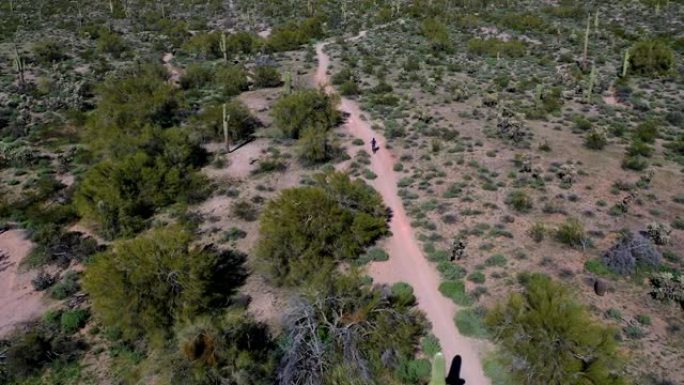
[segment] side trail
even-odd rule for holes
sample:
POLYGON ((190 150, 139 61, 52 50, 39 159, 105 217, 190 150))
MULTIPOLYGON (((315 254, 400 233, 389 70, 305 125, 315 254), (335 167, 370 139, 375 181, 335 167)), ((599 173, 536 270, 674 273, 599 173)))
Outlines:
MULTIPOLYGON (((430 264, 421 251, 398 193, 397 183, 399 178, 393 169, 394 159, 390 152, 384 148, 385 140, 381 133, 373 131, 369 123, 361 118, 362 114, 358 104, 352 100, 342 97, 340 110, 349 115, 345 126, 350 134, 369 144, 374 137, 379 143, 380 150, 371 156, 371 163, 369 167, 378 177, 368 183, 381 194, 386 205, 391 208, 393 215, 390 225, 392 236, 385 242, 386 250, 390 256, 387 262, 373 263, 368 270, 375 282, 389 284, 401 281, 409 283, 413 288, 419 307, 426 315, 432 326, 432 332, 439 340, 448 363, 458 354, 462 357, 461 377, 466 380, 466 385, 489 385, 490 381, 484 374, 478 353, 483 344, 478 341, 461 335, 455 325, 454 320, 457 308, 454 303, 439 292, 438 287, 441 280, 439 274, 430 264)), ((317 43, 316 48, 318 65, 314 81, 329 93, 334 92, 334 88, 329 84, 327 72, 330 61, 329 57, 324 51, 326 43, 317 43)), ((363 32, 357 38, 365 36, 363 32)))

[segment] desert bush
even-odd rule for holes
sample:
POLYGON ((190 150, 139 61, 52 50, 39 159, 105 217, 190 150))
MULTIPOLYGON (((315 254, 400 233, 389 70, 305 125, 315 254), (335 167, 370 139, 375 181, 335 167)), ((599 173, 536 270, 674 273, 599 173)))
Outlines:
POLYGON ((184 90, 195 89, 199 89, 210 83, 214 76, 211 68, 200 63, 192 63, 187 67, 185 72, 181 76, 179 81, 181 86, 184 90))
POLYGON ((74 310, 69 310, 61 312, 60 322, 60 326, 63 332, 67 334, 72 334, 76 332, 85 326, 90 317, 90 312, 86 309, 76 309, 74 310))
POLYGON ((451 281, 443 281, 439 287, 439 291, 445 296, 449 298, 453 301, 458 305, 463 306, 467 306, 472 305, 473 301, 472 297, 465 291, 465 283, 460 280, 455 280, 451 281))
POLYGON ((33 44, 32 48, 34 56, 39 63, 44 64, 50 64, 54 62, 60 61, 65 59, 66 57, 62 49, 62 45, 57 41, 50 39, 33 44))
POLYGON ((672 49, 662 41, 658 40, 646 40, 635 43, 630 49, 629 66, 629 72, 640 75, 649 76, 657 76, 664 75, 670 72, 674 66, 674 54, 672 49))
POLYGON ((275 126, 279 128, 284 136, 295 139, 298 138, 305 128, 313 128, 319 131, 326 131, 338 123, 340 116, 336 108, 336 100, 323 92, 318 90, 302 90, 280 98, 274 105, 271 113, 273 117, 275 126))
POLYGON ((204 162, 202 152, 198 145, 188 146, 191 141, 186 134, 179 129, 168 129, 151 138, 155 145, 160 146, 158 154, 149 154, 139 151, 116 160, 105 160, 92 167, 86 174, 75 195, 74 204, 78 212, 84 217, 94 221, 99 225, 104 236, 110 238, 122 235, 132 235, 146 227, 146 219, 152 216, 157 209, 178 202, 193 202, 204 196, 206 185, 205 178, 195 171, 197 166, 204 162))
POLYGON ((220 33, 210 32, 198 32, 192 36, 182 45, 181 49, 198 59, 216 59, 222 57, 222 53, 219 46, 221 38, 220 33))
POLYGON ((532 239, 536 242, 541 242, 544 238, 547 231, 547 230, 546 226, 542 223, 540 222, 536 222, 536 223, 532 225, 528 231, 528 233, 532 239))
POLYGON ((638 138, 635 137, 631 139, 630 145, 627 149, 628 156, 633 157, 648 157, 652 156, 654 152, 654 148, 649 145, 638 138))
POLYGON ((223 93, 223 95, 229 97, 239 95, 240 93, 249 89, 249 84, 246 71, 242 66, 230 64, 224 64, 215 69, 214 79, 216 84, 219 86, 223 93))
POLYGON ((259 88, 263 88, 276 87, 280 86, 282 82, 280 73, 276 67, 268 65, 260 65, 255 68, 253 76, 254 85, 259 88))
POLYGON ((486 314, 486 309, 479 307, 467 308, 458 311, 454 319, 459 332, 463 335, 476 338, 488 338, 489 336, 486 325, 484 323, 484 318, 486 314))
POLYGON ((616 374, 622 363, 616 347, 614 331, 593 320, 585 308, 575 300, 572 294, 565 286, 539 274, 533 274, 524 281, 524 293, 512 293, 507 302, 499 304, 486 315, 486 324, 495 339, 516 364, 511 367, 513 376, 522 383, 531 384, 546 384, 560 382, 571 384, 595 383, 608 384, 623 384, 624 380, 616 374), (549 344, 549 337, 555 342, 549 344))
POLYGON ((516 190, 509 193, 506 199, 506 204, 508 205, 517 211, 525 213, 530 211, 533 207, 533 203, 532 198, 524 191, 520 190, 516 190))
POLYGON ((210 104, 197 116, 197 120, 203 139, 215 141, 224 141, 223 115, 224 105, 227 118, 228 139, 232 143, 236 143, 248 139, 261 124, 252 114, 250 110, 244 103, 237 99, 233 99, 225 103, 210 104))
POLYGON ((191 246, 192 235, 186 231, 176 227, 167 227, 153 230, 132 239, 115 242, 110 251, 97 255, 87 269, 83 278, 83 287, 90 297, 94 314, 105 326, 118 328, 123 334, 123 338, 128 341, 144 338, 157 344, 169 336, 176 319, 190 319, 197 315, 226 306, 228 298, 246 277, 242 264, 245 256, 233 251, 220 252, 210 247, 191 246))
POLYGON ((256 251, 257 256, 266 264, 273 278, 280 284, 295 284, 325 271, 339 261, 357 259, 363 252, 365 247, 387 232, 387 212, 379 195, 361 180, 353 180, 346 174, 334 172, 315 176, 314 185, 283 190, 275 199, 268 203, 261 216, 260 223, 260 238, 256 251))
POLYGON ((458 265, 448 261, 443 261, 438 263, 437 268, 441 275, 444 280, 460 280, 466 276, 466 270, 462 267, 458 265))
POLYGON ((585 136, 585 146, 590 149, 596 150, 600 150, 604 148, 607 144, 607 137, 604 131, 600 130, 594 129, 585 136))
POLYGON ((568 218, 564 223, 560 225, 555 234, 557 240, 560 242, 575 248, 586 248, 589 244, 589 240, 586 235, 583 224, 577 218, 568 218))
POLYGON ((438 20, 433 18, 426 18, 421 25, 421 32, 429 41, 434 51, 444 51, 448 52, 451 51, 451 45, 447 26, 438 20))
POLYGON ((628 155, 623 159, 622 164, 622 168, 637 171, 642 171, 646 169, 649 165, 648 160, 642 156, 637 155, 633 156, 628 155))
POLYGON ((248 221, 252 221, 256 220, 258 215, 258 211, 256 207, 251 203, 245 200, 241 200, 234 202, 231 206, 231 213, 236 217, 248 221))
POLYGON ((674 274, 670 272, 661 272, 652 274, 650 278, 651 288, 650 294, 655 299, 662 301, 669 302, 671 301, 679 304, 684 310, 684 279, 681 274, 674 274))
POLYGON ((117 33, 104 29, 100 31, 99 36, 97 40, 97 51, 102 54, 110 54, 115 58, 119 58, 126 51, 127 47, 122 37, 117 33))
POLYGON ((79 277, 79 273, 72 271, 68 271, 62 278, 59 282, 54 285, 50 290, 50 294, 53 299, 61 300, 67 298, 76 293, 80 290, 79 277))
POLYGON ((415 370, 399 370, 403 363, 413 359, 416 346, 424 332, 425 322, 423 316, 414 308, 385 288, 371 288, 356 276, 333 276, 319 289, 294 300, 287 309, 284 324, 285 344, 278 372, 278 384, 327 383, 348 383, 349 378, 367 378, 370 383, 380 383, 382 378, 397 381, 400 374, 415 373, 415 370))
POLYGON ((635 128, 633 136, 634 140, 638 140, 644 143, 654 143, 656 138, 657 138, 659 129, 658 124, 655 120, 651 119, 641 123, 635 128))
POLYGON ((312 17, 303 20, 299 23, 293 22, 278 26, 274 28, 266 43, 266 47, 271 51, 276 52, 294 50, 307 43, 312 39, 319 38, 324 35, 322 27, 324 20, 320 17, 312 17))
POLYGON ((298 151, 300 158, 306 162, 311 164, 325 161, 331 158, 333 150, 332 146, 328 138, 328 134, 327 129, 315 127, 307 127, 301 131, 298 143, 298 151))
POLYGON ((617 243, 604 253, 602 260, 606 267, 613 272, 624 275, 633 274, 638 267, 655 268, 660 264, 662 257, 650 239, 639 233, 625 233, 617 243))
POLYGON ((526 49, 525 44, 521 41, 513 39, 514 40, 505 41, 494 38, 485 39, 473 38, 467 42, 468 51, 473 54, 478 55, 484 55, 494 57, 498 55, 516 58, 524 56, 526 53, 526 49))
POLYGON ((486 278, 483 272, 481 271, 473 271, 467 278, 468 280, 475 283, 481 284, 485 282, 486 278))

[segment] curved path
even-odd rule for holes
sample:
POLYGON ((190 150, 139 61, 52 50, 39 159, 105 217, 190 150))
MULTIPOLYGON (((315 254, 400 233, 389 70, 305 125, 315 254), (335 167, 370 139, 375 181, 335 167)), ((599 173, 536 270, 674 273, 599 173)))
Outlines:
MULTIPOLYGON (((413 287, 420 308, 426 315, 432 326, 432 332, 440 341, 444 354, 449 362, 458 353, 462 358, 461 377, 466 380, 466 385, 490 385, 489 379, 484 375, 478 353, 482 345, 476 340, 460 335, 453 321, 457 308, 455 304, 439 292, 440 275, 427 260, 420 249, 398 193, 397 184, 399 177, 393 170, 394 160, 392 154, 384 148, 385 138, 378 132, 373 131, 369 123, 361 118, 362 114, 357 102, 342 97, 340 109, 349 115, 345 126, 352 135, 363 140, 366 145, 370 144, 372 138, 376 138, 381 148, 377 153, 372 155, 370 168, 378 177, 369 182, 382 196, 386 205, 392 209, 393 217, 390 226, 392 236, 387 240, 385 247, 390 256, 389 261, 372 264, 369 272, 376 282, 382 283, 407 282, 413 287)), ((314 80, 329 93, 335 91, 329 83, 327 72, 330 60, 324 49, 326 43, 318 43, 316 47, 318 66, 314 80)))

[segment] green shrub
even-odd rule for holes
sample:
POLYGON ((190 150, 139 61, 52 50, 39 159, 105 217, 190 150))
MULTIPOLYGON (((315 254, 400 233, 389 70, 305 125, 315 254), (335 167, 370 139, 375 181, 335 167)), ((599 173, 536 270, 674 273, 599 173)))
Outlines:
POLYGON ((55 299, 60 300, 67 298, 76 293, 80 290, 80 284, 78 283, 79 275, 76 271, 68 271, 61 280, 50 289, 50 293, 51 297, 55 299))
POLYGON ((244 256, 231 251, 219 252, 211 248, 191 245, 192 235, 176 226, 156 229, 132 239, 115 242, 108 252, 97 255, 87 269, 83 278, 83 288, 89 294, 94 314, 105 326, 119 329, 123 334, 124 340, 132 341, 142 337, 155 343, 165 341, 173 327, 175 321, 179 319, 190 319, 205 312, 225 306, 228 298, 245 278, 245 272, 242 266, 244 256))
POLYGON ((413 289, 410 285, 404 282, 399 282, 392 285, 391 290, 392 296, 396 302, 404 306, 410 306, 415 304, 416 300, 413 289))
POLYGON ((607 267, 601 260, 597 259, 591 259, 586 261, 584 265, 585 270, 594 274, 603 276, 610 275, 611 271, 607 267))
POLYGON ((445 296, 449 298, 454 301, 458 305, 465 306, 469 306, 473 303, 473 299, 465 292, 465 285, 463 281, 457 280, 452 281, 445 281, 441 283, 439 287, 439 291, 445 296))
POLYGON ((486 310, 482 308, 466 308, 458 311, 454 319, 459 332, 463 335, 476 338, 488 338, 489 334, 483 320, 486 310))
POLYGON ((532 225, 528 231, 528 233, 532 239, 536 242, 541 242, 544 238, 547 231, 546 225, 540 222, 537 222, 532 225))
POLYGON ((429 379, 431 371, 431 363, 426 359, 412 359, 412 360, 400 362, 397 371, 397 378, 404 384, 416 384, 416 385, 424 383, 429 379))
POLYGON ((486 278, 483 272, 479 271, 475 271, 469 275, 467 279, 472 282, 476 283, 481 284, 485 282, 486 278))
POLYGON ((673 69, 675 63, 673 50, 663 42, 658 40, 645 40, 635 43, 630 49, 629 64, 628 68, 630 73, 647 76, 656 76, 665 75, 673 69))
POLYGON ((576 302, 571 293, 566 287, 541 274, 533 274, 525 280, 523 293, 512 293, 506 302, 499 304, 486 315, 486 324, 496 341, 506 354, 514 357, 523 365, 510 367, 515 380, 532 384, 548 384, 560 379, 579 378, 590 383, 611 384, 624 384, 624 380, 615 373, 620 373, 622 362, 616 346, 614 331, 593 320, 583 305, 576 302), (549 344, 549 336, 553 336, 554 343, 549 344), (584 359, 588 354, 593 358, 589 361, 584 359))
POLYGON ((255 131, 259 127, 260 123, 252 114, 249 108, 236 98, 226 103, 220 103, 208 105, 197 117, 197 122, 200 127, 203 139, 207 139, 215 141, 224 141, 223 120, 223 114, 224 104, 227 118, 228 138, 231 143, 236 143, 249 138, 255 131))
POLYGON ((423 339, 421 344, 423 353, 427 356, 432 357, 437 353, 441 351, 441 346, 439 340, 432 334, 427 334, 423 339))
POLYGON ((556 239, 560 242, 575 248, 584 248, 588 246, 589 240, 586 236, 583 224, 575 218, 568 218, 564 223, 560 225, 556 232, 556 239))
POLYGON ((255 67, 257 68, 254 71, 253 79, 255 87, 262 88, 277 87, 281 85, 282 83, 280 72, 278 71, 276 67, 268 65, 263 65, 255 67))
POLYGON ((505 41, 494 38, 485 39, 473 38, 468 41, 468 51, 473 54, 478 55, 484 55, 492 57, 496 57, 498 55, 516 58, 524 56, 526 53, 526 46, 522 41, 513 39, 508 41, 505 41))
POLYGON ((240 93, 249 89, 249 84, 246 70, 241 66, 228 64, 224 64, 215 69, 214 79, 216 83, 222 91, 224 96, 235 96, 240 94, 240 93))
POLYGON ((506 257, 500 254, 494 254, 485 260, 485 265, 490 267, 494 266, 501 267, 505 266, 507 263, 506 257))
POLYGON ((76 309, 78 310, 65 311, 61 314, 61 318, 60 323, 62 331, 67 334, 72 334, 81 329, 86 323, 90 317, 90 312, 86 309, 76 309))
POLYGON ((651 317, 648 315, 640 314, 636 316, 637 323, 638 322, 642 325, 647 326, 651 325, 651 317))
POLYGON ((62 44, 52 39, 48 39, 43 41, 38 42, 33 45, 33 53, 36 59, 36 61, 42 64, 51 64, 51 63, 64 60, 66 56, 63 52, 62 48, 62 44))
POLYGON ((530 211, 533 207, 533 203, 532 198, 524 191, 520 190, 516 190, 509 193, 506 199, 506 204, 510 206, 517 211, 526 213, 530 211))
POLYGON ((637 171, 642 171, 646 169, 649 165, 648 160, 642 156, 627 156, 623 159, 622 164, 622 168, 637 171))
POLYGON ((460 280, 466 276, 466 270, 462 267, 458 265, 448 261, 442 261, 438 263, 437 268, 441 275, 443 279, 448 280, 460 280))
POLYGON ((200 63, 191 63, 186 69, 179 81, 181 86, 184 90, 195 89, 200 89, 210 83, 214 76, 212 69, 200 63))
POLYGON ((319 163, 330 159, 332 155, 333 149, 328 139, 328 135, 327 128, 323 127, 306 127, 299 133, 298 148, 298 154, 301 159, 308 163, 319 163))
POLYGON ((340 115, 336 108, 336 100, 319 90, 301 90, 280 98, 274 105, 271 112, 273 117, 275 126, 280 129, 284 136, 295 139, 299 138, 304 129, 308 128, 312 128, 318 131, 326 131, 335 125, 339 121, 340 115))
POLYGON ((97 41, 97 51, 102 54, 109 54, 116 58, 120 58, 123 53, 128 49, 123 39, 119 34, 105 29, 101 31, 100 35, 97 41))
POLYGON ((635 128, 633 137, 635 141, 638 140, 644 143, 654 143, 658 135, 658 123, 654 120, 650 119, 641 123, 635 128))
POLYGON ((600 130, 593 130, 585 136, 585 146, 590 149, 597 150, 601 150, 606 146, 608 142, 606 134, 600 130))
POLYGON ((426 18, 421 25, 421 32, 429 41, 434 51, 451 51, 452 45, 449 36, 447 26, 438 20, 431 18, 426 18))
POLYGON ((255 254, 263 261, 278 284, 295 284, 324 272, 338 261, 357 259, 363 252, 365 247, 388 231, 386 209, 380 196, 374 190, 359 179, 353 180, 346 174, 334 172, 316 176, 314 185, 284 190, 266 206, 262 213, 260 221, 260 238, 255 254))
POLYGON ((627 150, 627 154, 631 157, 650 157, 654 152, 654 148, 650 146, 646 143, 637 138, 633 138, 627 150))

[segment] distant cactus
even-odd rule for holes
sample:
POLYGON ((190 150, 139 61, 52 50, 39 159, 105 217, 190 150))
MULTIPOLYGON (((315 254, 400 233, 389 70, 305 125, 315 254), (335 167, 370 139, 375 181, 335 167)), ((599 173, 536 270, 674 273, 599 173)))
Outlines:
POLYGON ((291 94, 292 90, 292 76, 290 72, 289 71, 284 74, 284 90, 286 95, 287 95, 291 94))
POLYGON ((583 65, 585 69, 588 63, 588 49, 590 32, 591 18, 591 14, 588 14, 587 19, 587 24, 585 32, 584 42, 583 55, 583 65))
POLYGON ((595 31, 598 31, 599 23, 599 14, 598 10, 597 10, 594 16, 594 27, 595 31))
POLYGON ((625 52, 623 61, 622 70, 622 77, 624 78, 627 76, 628 66, 629 68, 630 52, 628 48, 625 52))
POLYGON ((593 63, 589 79, 589 81, 587 89, 587 93, 586 97, 587 99, 587 103, 591 103, 591 99, 594 86, 594 85, 596 81, 596 71, 595 66, 593 63))
POLYGON ((219 44, 220 51, 221 51, 223 55, 224 61, 228 61, 227 52, 227 48, 225 31, 221 33, 221 38, 219 44))
POLYGON ((224 143, 228 152, 230 152, 229 141, 228 124, 230 119, 230 115, 228 114, 227 113, 227 105, 228 104, 224 103, 222 109, 222 119, 223 127, 224 139, 224 143))
POLYGON ((429 385, 446 385, 446 366, 445 359, 442 353, 438 352, 434 356, 432 364, 432 372, 431 379, 429 385))
POLYGON ((535 101, 536 103, 540 103, 542 102, 543 94, 543 84, 539 84, 536 86, 535 95, 535 101))
POLYGON ((24 61, 20 55, 18 48, 16 44, 14 44, 14 49, 15 57, 13 61, 14 68, 17 73, 19 77, 20 84, 23 86, 25 83, 25 78, 24 73, 25 69, 25 65, 24 61))

